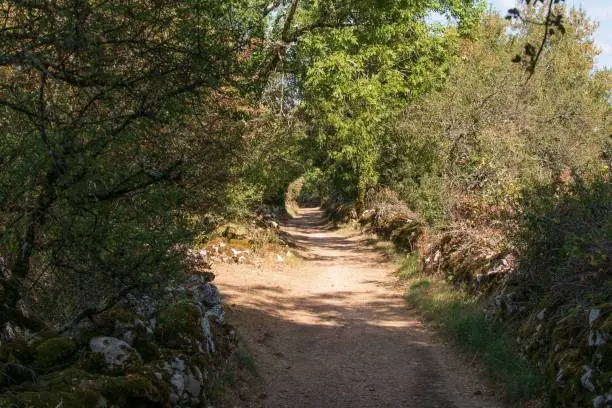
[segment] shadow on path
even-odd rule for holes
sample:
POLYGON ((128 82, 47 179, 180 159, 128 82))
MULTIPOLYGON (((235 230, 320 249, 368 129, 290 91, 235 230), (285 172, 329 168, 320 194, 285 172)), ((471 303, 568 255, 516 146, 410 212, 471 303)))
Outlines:
POLYGON ((474 396, 474 391, 481 390, 481 385, 467 380, 472 375, 430 332, 426 330, 406 307, 401 290, 396 288, 392 265, 357 232, 334 229, 322 219, 322 210, 309 208, 301 210, 299 216, 284 225, 283 229, 298 246, 300 261, 295 267, 268 267, 260 270, 248 265, 230 265, 219 273, 217 279, 232 318, 252 350, 259 364, 259 370, 267 385, 267 397, 252 404, 259 407, 286 408, 445 407, 495 407, 485 396, 474 396))

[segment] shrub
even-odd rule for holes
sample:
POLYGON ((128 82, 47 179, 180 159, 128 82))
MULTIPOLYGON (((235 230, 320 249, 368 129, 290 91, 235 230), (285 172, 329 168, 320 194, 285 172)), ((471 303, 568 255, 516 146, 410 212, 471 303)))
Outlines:
POLYGON ((567 302, 573 299, 579 302, 604 302, 612 299, 612 291, 601 291, 602 285, 609 285, 612 278, 612 184, 604 178, 599 178, 591 182, 586 182, 577 177, 574 182, 542 186, 527 191, 522 201, 524 216, 521 223, 521 228, 515 238, 516 245, 521 249, 521 279, 525 280, 530 291, 535 291, 533 298, 535 302, 545 293, 553 297, 553 304, 558 301, 567 302))

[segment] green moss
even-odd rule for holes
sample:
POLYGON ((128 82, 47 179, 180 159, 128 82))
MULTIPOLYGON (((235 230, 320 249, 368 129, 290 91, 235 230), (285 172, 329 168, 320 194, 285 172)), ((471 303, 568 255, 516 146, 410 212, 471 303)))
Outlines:
POLYGON ((85 380, 95 380, 95 376, 83 370, 76 367, 70 367, 64 370, 51 373, 41 377, 41 381, 45 383, 50 388, 57 391, 70 391, 80 386, 81 383, 85 380))
POLYGON ((107 334, 115 329, 116 322, 127 323, 131 324, 137 319, 137 315, 130 310, 123 308, 114 308, 102 314, 97 318, 98 334, 107 334))
POLYGON ((201 317, 201 312, 197 306, 191 303, 184 302, 172 305, 160 313, 156 333, 157 338, 161 344, 171 348, 179 347, 185 343, 184 337, 195 339, 203 339, 200 323, 201 317))
POLYGON ((78 368, 94 373, 99 373, 103 372, 107 366, 104 355, 105 354, 101 353, 87 352, 81 356, 77 364, 78 368))
POLYGON ((158 359, 160 355, 160 348, 152 341, 144 339, 138 339, 134 342, 133 347, 141 356, 144 362, 149 362, 158 359))
POLYGON ((38 369, 45 370, 64 362, 75 352, 75 345, 73 340, 67 337, 56 337, 44 341, 35 348, 35 357, 34 366, 38 369))
POLYGON ((95 390, 78 390, 71 392, 24 392, 8 397, 0 397, 0 406, 4 408, 56 408, 61 406, 63 408, 92 408, 96 406, 101 396, 95 390))
POLYGON ((573 315, 569 315, 552 330, 551 338, 554 348, 554 344, 560 344, 564 342, 569 342, 570 339, 578 337, 583 329, 583 325, 582 325, 578 316, 573 315))
POLYGON ((252 248, 251 247, 251 243, 248 241, 250 240, 243 239, 231 239, 228 244, 229 247, 241 250, 248 249, 252 248))
POLYGON ((594 327, 602 332, 612 334, 612 303, 607 303, 605 304, 601 304, 593 307, 593 309, 600 309, 601 316, 594 322, 594 327))
POLYGON ((118 377, 111 377, 106 380, 102 387, 101 392, 111 403, 128 407, 132 403, 137 401, 142 403, 147 401, 153 403, 159 403, 163 402, 163 398, 158 390, 147 377, 139 374, 127 374, 129 375, 118 377))

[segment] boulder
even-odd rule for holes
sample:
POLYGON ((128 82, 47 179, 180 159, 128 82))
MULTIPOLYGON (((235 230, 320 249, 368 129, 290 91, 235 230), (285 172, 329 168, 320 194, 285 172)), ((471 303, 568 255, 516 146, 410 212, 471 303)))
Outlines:
POLYGON ((89 345, 92 352, 97 353, 101 353, 104 357, 106 364, 112 369, 122 369, 134 361, 140 361, 141 359, 137 351, 132 348, 129 344, 124 341, 117 338, 100 336, 92 338, 89 345))
POLYGON ((221 302, 219 291, 215 285, 209 282, 207 282, 198 286, 193 292, 194 299, 195 301, 204 305, 210 307, 220 304, 221 302))

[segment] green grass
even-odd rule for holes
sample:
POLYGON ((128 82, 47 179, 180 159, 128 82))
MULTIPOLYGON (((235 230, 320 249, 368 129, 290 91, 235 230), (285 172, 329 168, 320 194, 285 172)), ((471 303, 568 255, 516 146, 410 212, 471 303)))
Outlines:
POLYGON ((407 280, 419 274, 421 270, 419 255, 416 253, 411 253, 407 255, 398 271, 399 278, 402 280, 407 280))
POLYGON ((235 360, 238 367, 242 369, 245 369, 252 374, 255 375, 257 371, 255 360, 253 356, 247 351, 243 349, 237 349, 233 356, 235 360))
MULTIPOLYGON (((408 302, 419 310, 422 315, 439 327, 441 332, 452 339, 462 348, 477 355, 493 378, 504 387, 510 400, 515 401, 524 400, 538 396, 544 391, 546 379, 534 365, 520 356, 514 348, 513 338, 507 328, 498 323, 486 320, 484 314, 475 299, 465 290, 454 287, 443 281, 431 278, 423 279, 411 278, 406 296, 408 302)), ((404 273, 414 277, 413 268, 409 264, 404 273)))

